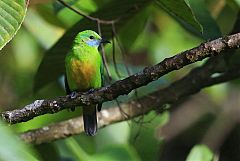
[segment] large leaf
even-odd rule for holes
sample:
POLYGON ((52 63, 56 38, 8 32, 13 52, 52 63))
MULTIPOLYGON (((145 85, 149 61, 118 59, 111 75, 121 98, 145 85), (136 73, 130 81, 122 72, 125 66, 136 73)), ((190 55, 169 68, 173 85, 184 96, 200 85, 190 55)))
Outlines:
POLYGON ((0 161, 39 161, 37 158, 35 158, 31 151, 29 147, 22 142, 17 136, 13 134, 11 130, 5 125, 1 122, 0 123, 0 161))
POLYGON ((135 16, 129 21, 126 24, 121 30, 121 32, 119 32, 119 37, 124 47, 127 49, 131 48, 134 43, 139 35, 140 35, 144 28, 148 18, 149 18, 150 12, 152 8, 153 7, 148 7, 135 16), (136 25, 137 24, 139 25, 136 25))
POLYGON ((25 15, 26 8, 26 4, 25 0, 1 0, 0 3, 0 50, 12 39, 17 31, 20 27, 22 22, 25 15))
POLYGON ((183 0, 156 0, 157 4, 163 9, 170 15, 174 18, 185 28, 189 31, 202 38, 206 40, 211 39, 213 39, 221 36, 221 32, 216 22, 211 15, 206 6, 204 1, 202 0, 187 0, 188 4, 183 0))
MULTIPOLYGON (((78 32, 84 30, 89 29, 97 31, 97 26, 96 22, 88 20, 89 19, 84 18, 77 23, 63 35, 60 39, 46 54, 42 61, 38 71, 35 77, 35 90, 52 81, 57 79, 61 75, 64 73, 64 59, 71 46, 72 42, 74 38, 78 32)), ((120 15, 121 19, 115 25, 118 32, 121 27, 125 25, 125 22, 131 18, 144 8, 152 1, 148 0, 131 0, 133 1, 123 0, 120 1, 116 0, 113 0, 91 15, 97 17, 101 19, 110 20, 118 18, 120 15)), ((102 25, 102 34, 106 38, 111 38, 111 25, 102 25)))
POLYGON ((178 21, 178 22, 186 27, 187 26, 193 30, 194 30, 197 32, 201 32, 202 30, 201 25, 199 24, 191 10, 191 9, 186 3, 184 0, 156 0, 156 4, 161 8, 167 12, 170 15, 178 21))
POLYGON ((204 1, 202 0, 188 0, 192 10, 196 18, 201 25, 203 30, 202 33, 202 37, 207 40, 210 39, 214 39, 220 37, 222 35, 220 30, 216 22, 213 18, 208 10, 204 1))

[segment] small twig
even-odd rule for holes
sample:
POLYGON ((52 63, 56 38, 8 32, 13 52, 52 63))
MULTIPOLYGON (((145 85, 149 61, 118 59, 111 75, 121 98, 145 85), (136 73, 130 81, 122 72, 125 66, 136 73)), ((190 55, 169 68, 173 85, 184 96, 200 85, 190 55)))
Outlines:
MULTIPOLYGON (((144 70, 124 79, 102 88, 94 90, 93 92, 77 93, 75 98, 73 99, 68 96, 59 97, 55 99, 49 100, 37 100, 21 109, 17 109, 12 111, 7 111, 2 113, 2 117, 8 122, 13 124, 29 120, 37 116, 42 115, 48 113, 55 113, 64 109, 79 106, 85 105, 96 104, 112 100, 118 97, 118 96, 130 93, 133 90, 139 87, 146 85, 151 82, 172 71, 177 70, 185 66, 204 59, 204 58, 213 56, 218 55, 223 51, 230 48, 238 48, 240 45, 240 33, 228 36, 204 43, 199 46, 181 53, 169 58, 164 59, 163 61, 158 64, 153 66, 147 67, 144 70)), ((173 95, 177 95, 174 92, 173 95)))
POLYGON ((127 121, 130 116, 126 113, 124 111, 121 106, 120 101, 119 103, 118 99, 115 100, 117 104, 117 106, 119 109, 119 110, 122 114, 125 119, 126 119, 127 121))
POLYGON ((122 54, 123 62, 127 72, 128 76, 132 75, 131 74, 130 70, 129 69, 128 64, 126 62, 126 58, 125 54, 126 52, 122 44, 120 39, 117 34, 116 27, 115 29, 115 25, 113 22, 112 27, 112 31, 115 37, 121 53, 122 54))
MULTIPOLYGON (((104 67, 106 71, 109 81, 110 83, 112 79, 111 74, 109 71, 108 66, 107 59, 106 58, 106 54, 104 49, 104 45, 102 43, 100 46, 102 59, 104 67)), ((101 38, 102 35, 101 30, 101 25, 99 21, 97 21, 97 24, 98 32, 101 38)))
POLYGON ((111 24, 116 22, 121 18, 119 18, 112 20, 105 20, 90 16, 91 15, 88 15, 85 13, 73 7, 62 0, 56 0, 59 2, 63 5, 70 9, 76 13, 90 20, 98 22, 102 24, 111 24))
MULTIPOLYGON (((122 44, 120 39, 117 34, 115 26, 114 22, 112 25, 112 29, 113 45, 113 61, 115 70, 118 77, 121 78, 121 76, 118 70, 118 69, 115 56, 115 45, 114 36, 119 47, 121 54, 122 54, 123 62, 124 65, 128 75, 129 77, 131 74, 131 73, 129 69, 128 65, 126 61, 126 57, 125 54, 126 52, 122 44)), ((129 116, 125 113, 123 111, 119 102, 117 101, 119 100, 116 100, 119 108, 121 112, 122 112, 125 117, 127 117, 129 116)), ((141 119, 142 121, 144 117, 142 116, 137 120, 133 119, 132 121, 136 123, 140 123, 141 122, 142 124, 141 119)), ((136 97, 137 98, 138 98, 137 95, 137 88, 136 90, 135 88, 134 93, 136 97)), ((140 103, 139 105, 141 105, 140 103)))
POLYGON ((112 24, 112 34, 111 32, 112 36, 111 34, 112 38, 112 55, 114 56, 112 56, 114 67, 116 73, 118 78, 121 78, 121 76, 118 69, 116 59, 115 43, 115 37, 114 39, 115 34, 113 30, 114 24, 112 24))

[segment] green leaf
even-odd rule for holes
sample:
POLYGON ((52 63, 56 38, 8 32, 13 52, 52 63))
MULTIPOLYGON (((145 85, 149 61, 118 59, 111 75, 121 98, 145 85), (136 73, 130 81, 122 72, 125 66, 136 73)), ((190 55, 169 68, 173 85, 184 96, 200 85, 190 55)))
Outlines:
POLYGON ((9 128, 1 122, 0 123, 0 160, 3 161, 39 161, 33 154, 29 147, 22 142, 17 136, 15 136, 9 128))
POLYGON ((240 0, 235 0, 239 7, 240 7, 240 0))
POLYGON ((115 145, 110 146, 102 151, 92 156, 92 160, 101 161, 140 161, 140 159, 135 150, 131 146, 127 145, 119 145, 115 144, 115 145))
POLYGON ((113 124, 105 128, 101 129, 95 138, 96 145, 102 145, 98 147, 98 150, 103 150, 109 146, 109 145, 118 144, 127 144, 129 140, 130 132, 129 124, 125 121, 126 122, 122 122, 114 124, 113 124), (121 133, 118 132, 121 131, 121 133), (105 141, 108 140, 107 142, 105 141))
POLYGON ((72 137, 65 140, 67 147, 72 153, 73 154, 75 159, 79 161, 140 161, 140 159, 133 147, 129 145, 115 144, 110 145, 106 147, 98 152, 90 155, 91 154, 86 153, 80 144, 72 137))
POLYGON ((54 146, 54 143, 43 143, 45 144, 35 145, 35 147, 38 153, 41 157, 43 160, 44 161, 60 161, 61 159, 59 152, 56 146, 54 146))
MULTIPOLYGON (((56 13, 59 20, 64 23, 66 27, 70 27, 84 17, 80 16, 79 15, 68 8, 67 8, 58 2, 56 2, 54 3, 53 4, 55 12, 56 13)), ((67 1, 65 0, 68 4, 77 9, 84 12, 84 13, 89 14, 94 12, 98 10, 97 9, 101 7, 102 6, 97 5, 95 0, 81 0, 67 1)), ((107 2, 105 1, 103 1, 103 3, 100 4, 103 5, 107 2)))
MULTIPOLYGON (((66 8, 62 5, 59 4, 61 3, 56 2, 58 3, 53 3, 54 10, 56 13, 66 8)), ((72 6, 73 5, 79 2, 79 0, 65 0, 65 2, 66 2, 70 5, 72 6)))
POLYGON ((26 7, 25 0, 1 0, 0 3, 0 50, 12 39, 20 27, 25 15, 26 7))
POLYGON ((67 146, 75 155, 78 161, 86 161, 90 160, 88 161, 92 160, 89 158, 91 158, 80 146, 76 140, 72 137, 67 139, 66 138, 65 142, 67 146))
MULTIPOLYGON (((24 26, 38 41, 45 49, 49 49, 62 35, 64 31, 63 29, 57 27, 50 24, 42 18, 44 17, 42 16, 40 16, 36 11, 31 8, 29 8, 28 11, 28 13, 24 21, 24 26)), ((48 13, 48 17, 50 18, 51 16, 52 15, 48 13)), ((45 12, 47 12, 46 10, 45 12)), ((56 18, 55 16, 54 18, 56 18)))
POLYGON ((131 127, 131 137, 130 142, 134 147, 143 161, 152 161, 159 160, 159 152, 161 152, 163 144, 163 140, 158 140, 156 137, 156 131, 166 123, 169 119, 169 113, 165 112, 161 114, 157 114, 157 113, 152 111, 146 115, 144 115, 144 119, 140 117, 134 119, 137 121, 139 121, 139 123, 134 123, 132 120, 131 127), (151 122, 152 123, 146 125, 146 127, 145 128, 143 124, 147 122, 151 122))
POLYGON ((188 0, 192 10, 196 18, 201 25, 203 30, 202 32, 202 36, 205 40, 214 39, 220 37, 222 35, 220 30, 216 22, 211 15, 207 8, 205 4, 205 1, 201 0, 188 0))
MULTIPOLYGON (((229 35, 227 34, 237 33, 240 29, 239 25, 238 27, 236 26, 234 27, 235 24, 238 20, 240 14, 239 9, 240 9, 236 2, 232 0, 229 1, 223 6, 222 7, 218 14, 216 18, 217 23, 222 33, 222 35, 229 35), (229 18, 230 17, 232 18, 229 18)), ((219 1, 219 5, 217 7, 221 5, 222 5, 219 1)), ((214 3, 213 5, 215 5, 214 3)))
POLYGON ((187 161, 212 161, 213 159, 213 154, 211 150, 205 145, 195 145, 192 149, 186 160, 187 161))
POLYGON ((184 0, 156 0, 156 4, 174 18, 181 24, 185 26, 187 26, 193 29, 197 32, 201 32, 202 30, 201 26, 198 22, 193 14, 191 9, 186 3, 184 0))
MULTIPOLYGON (((34 89, 37 90, 46 84, 52 81, 57 79, 58 77, 64 73, 64 59, 71 46, 73 40, 77 33, 83 30, 89 29, 97 31, 97 26, 96 22, 88 20, 89 19, 84 18, 77 23, 64 34, 59 40, 46 54, 41 63, 37 73, 35 77, 35 85, 34 89)), ((120 28, 125 25, 125 22, 136 15, 139 12, 150 4, 151 0, 137 0, 127 1, 129 0, 116 1, 114 0, 105 5, 104 7, 92 14, 92 16, 97 17, 101 19, 108 20, 112 20, 118 18, 120 15, 121 19, 116 23, 116 29, 118 32, 120 28)), ((101 25, 102 34, 105 38, 110 39, 112 31, 111 29, 111 25, 101 25)))
POLYGON ((150 7, 148 7, 135 16, 129 21, 126 24, 121 30, 119 33, 119 37, 124 47, 124 48, 129 49, 134 43, 137 38, 141 33, 145 27, 148 17, 149 19, 150 12, 152 8, 150 7), (136 25, 137 24, 139 25, 136 25))

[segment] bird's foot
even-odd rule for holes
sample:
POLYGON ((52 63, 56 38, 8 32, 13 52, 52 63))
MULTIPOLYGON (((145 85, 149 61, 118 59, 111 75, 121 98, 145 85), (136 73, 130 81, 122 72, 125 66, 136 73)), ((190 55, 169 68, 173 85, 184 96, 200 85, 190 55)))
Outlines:
POLYGON ((70 98, 73 99, 77 97, 77 93, 78 92, 74 91, 70 93, 70 98))
POLYGON ((93 88, 92 88, 88 91, 88 93, 92 93, 96 90, 93 88))

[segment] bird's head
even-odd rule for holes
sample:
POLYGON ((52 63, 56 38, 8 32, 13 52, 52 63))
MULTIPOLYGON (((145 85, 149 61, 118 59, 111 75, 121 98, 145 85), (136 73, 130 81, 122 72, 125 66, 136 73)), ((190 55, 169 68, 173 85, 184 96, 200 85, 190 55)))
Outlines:
POLYGON ((77 44, 81 44, 85 46, 88 45, 86 46, 97 48, 102 43, 110 43, 110 42, 100 37, 95 31, 89 30, 84 30, 86 31, 79 32, 74 41, 77 44))

